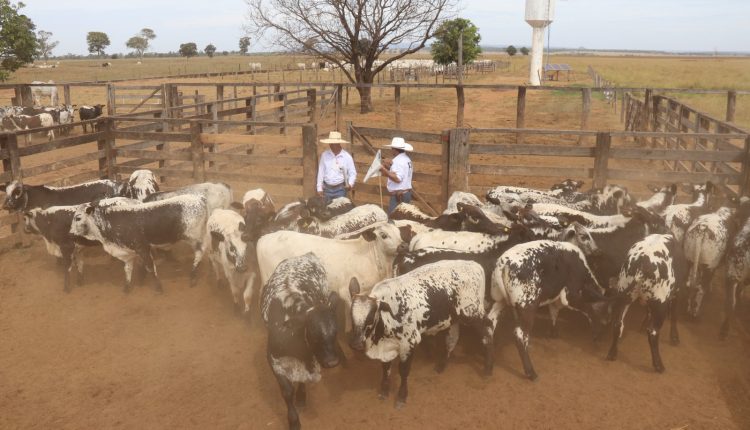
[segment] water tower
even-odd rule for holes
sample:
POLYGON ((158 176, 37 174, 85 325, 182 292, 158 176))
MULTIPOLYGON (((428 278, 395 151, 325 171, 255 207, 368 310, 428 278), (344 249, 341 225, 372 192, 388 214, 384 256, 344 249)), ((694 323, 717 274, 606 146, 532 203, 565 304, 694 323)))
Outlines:
POLYGON ((555 0, 526 0, 525 17, 526 22, 533 27, 531 56, 529 76, 529 80, 530 84, 536 86, 540 85, 542 70, 544 43, 544 30, 552 21, 554 16, 555 0))

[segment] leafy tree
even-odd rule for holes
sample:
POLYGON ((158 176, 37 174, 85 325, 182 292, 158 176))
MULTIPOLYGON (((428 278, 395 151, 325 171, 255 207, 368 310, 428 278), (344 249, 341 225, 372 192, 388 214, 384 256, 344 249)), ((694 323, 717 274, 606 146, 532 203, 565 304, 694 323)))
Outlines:
POLYGON ((512 45, 511 45, 506 48, 506 51, 509 56, 513 56, 516 55, 517 51, 517 49, 512 45))
POLYGON ((87 38, 88 50, 91 53, 95 53, 99 56, 103 55, 105 50, 110 44, 110 40, 107 34, 103 32, 98 32, 94 31, 87 34, 87 38))
POLYGON ((213 57, 217 49, 213 44, 208 44, 204 49, 205 54, 210 58, 214 58, 213 57))
POLYGON ((433 58, 436 63, 445 65, 458 62, 458 43, 462 30, 463 34, 462 40, 463 44, 462 49, 463 63, 466 64, 473 62, 482 51, 479 45, 481 38, 477 28, 469 19, 457 18, 442 23, 436 32, 436 40, 431 47, 431 51, 433 58))
POLYGON ((37 39, 34 33, 35 27, 34 23, 25 15, 19 13, 19 10, 24 7, 23 3, 14 4, 7 0, 0 0, 0 81, 6 80, 12 72, 16 70, 25 64, 32 62, 37 53, 38 45, 37 39))
POLYGON ((179 52, 180 55, 185 57, 188 59, 191 57, 196 56, 198 53, 197 45, 193 42, 188 42, 190 43, 184 43, 180 45, 179 52))
POLYGON ((53 49, 55 49, 59 43, 59 41, 51 41, 50 38, 52 37, 53 33, 41 30, 37 33, 38 51, 38 55, 43 58, 46 64, 47 60, 53 49))
POLYGON ((248 37, 243 37, 239 39, 239 45, 240 53, 243 55, 247 54, 249 49, 250 43, 250 38, 248 37))
MULTIPOLYGON (((299 52, 321 58, 338 66, 350 82, 358 84, 372 84, 376 75, 395 61, 421 50, 435 34, 441 20, 455 9, 456 0, 245 0, 249 9, 246 30, 257 39, 269 33, 268 37, 281 47, 293 52, 299 52), (401 52, 378 61, 385 52, 395 46, 402 48, 401 52)), ((372 112, 371 86, 358 86, 361 113, 372 112)))
POLYGON ((156 35, 152 29, 147 28, 143 28, 138 34, 130 38, 126 43, 126 47, 127 47, 135 51, 138 56, 142 60, 144 52, 149 49, 150 40, 156 39, 156 35))
POLYGON ((520 48, 520 53, 525 56, 529 55, 529 49, 525 47, 521 47, 523 48, 520 48))

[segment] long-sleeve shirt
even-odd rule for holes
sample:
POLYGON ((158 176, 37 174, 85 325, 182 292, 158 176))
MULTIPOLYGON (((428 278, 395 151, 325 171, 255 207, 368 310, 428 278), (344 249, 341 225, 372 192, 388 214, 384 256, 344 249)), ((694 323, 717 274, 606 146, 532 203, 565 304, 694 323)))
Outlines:
POLYGON ((390 192, 404 190, 408 190, 412 188, 412 183, 413 167, 411 159, 404 153, 402 153, 393 158, 390 170, 392 172, 397 176, 400 182, 396 182, 388 178, 387 183, 387 190, 390 192))
POLYGON ((351 188, 354 184, 356 179, 356 171, 352 156, 342 148, 338 155, 334 155, 332 151, 329 149, 322 153, 320 158, 317 179, 317 192, 323 192, 323 183, 333 186, 341 184, 346 180, 348 184, 351 188))

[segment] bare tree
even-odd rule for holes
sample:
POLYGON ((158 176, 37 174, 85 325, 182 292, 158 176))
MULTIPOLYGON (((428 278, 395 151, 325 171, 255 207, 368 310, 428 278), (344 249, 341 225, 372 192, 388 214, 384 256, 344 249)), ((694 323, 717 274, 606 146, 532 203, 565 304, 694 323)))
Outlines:
MULTIPOLYGON (((416 52, 423 48, 434 33, 441 21, 454 12, 455 0, 244 0, 249 7, 247 32, 260 37, 267 33, 282 47, 291 51, 315 55, 338 65, 350 81, 357 84, 372 84, 376 75, 394 61, 416 52), (381 61, 377 61, 387 49, 397 46, 403 49, 399 53, 381 61)), ((371 86, 357 86, 361 100, 360 111, 364 113, 372 111, 371 86)))
POLYGON ((48 58, 54 48, 58 47, 59 41, 54 41, 50 40, 53 34, 53 33, 44 30, 40 30, 37 34, 38 48, 38 55, 44 59, 45 64, 47 64, 48 58))

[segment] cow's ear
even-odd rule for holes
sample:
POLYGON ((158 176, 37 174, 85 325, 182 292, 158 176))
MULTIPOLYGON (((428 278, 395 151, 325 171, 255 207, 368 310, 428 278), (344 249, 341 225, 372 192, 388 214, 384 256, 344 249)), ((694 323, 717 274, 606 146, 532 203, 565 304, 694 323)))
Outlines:
POLYGON ((705 185, 706 189, 706 192, 711 192, 713 190, 714 186, 712 182, 711 181, 707 181, 705 185))
POLYGON ((244 232, 246 228, 246 225, 244 221, 240 221, 238 225, 238 230, 242 232, 244 232))
POLYGON ((373 230, 371 229, 363 232, 362 233, 362 238, 369 242, 376 240, 376 236, 373 230))
POLYGON ((240 203, 238 202, 232 202, 231 204, 230 202, 230 207, 234 209, 241 210, 245 207, 240 203))
POLYGON ((574 181, 574 185, 576 189, 580 189, 585 183, 585 181, 574 181))
POLYGON ((378 311, 388 313, 390 316, 398 321, 398 320, 392 311, 391 306, 387 303, 382 301, 378 301, 378 311))
POLYGON ((565 232, 564 240, 567 241, 572 240, 575 236, 576 233, 574 229, 570 229, 565 232))
POLYGON ((398 227, 400 233, 401 239, 404 242, 409 243, 414 236, 414 233, 413 233, 410 225, 408 225, 404 226, 398 227))
POLYGON ((349 291, 351 298, 354 298, 354 296, 359 294, 360 292, 360 286, 358 281, 357 278, 353 277, 350 279, 349 286, 349 291))
POLYGON ((618 190, 613 193, 613 197, 616 199, 619 199, 623 197, 624 193, 622 190, 618 190))
POLYGON ((224 239, 224 238, 223 234, 215 231, 211 231, 212 247, 212 251, 217 251, 219 245, 224 239))
POLYGON ((89 215, 90 215, 94 212, 95 208, 96 207, 92 204, 88 204, 85 209, 85 213, 89 215))
POLYGON ((677 192, 677 185, 673 183, 673 184, 670 185, 669 189, 671 194, 675 195, 677 192))
POLYGON ((1 185, 0 186, 0 191, 3 191, 1 192, 6 193, 6 188, 7 190, 8 185, 10 185, 10 183, 6 183, 1 185))

